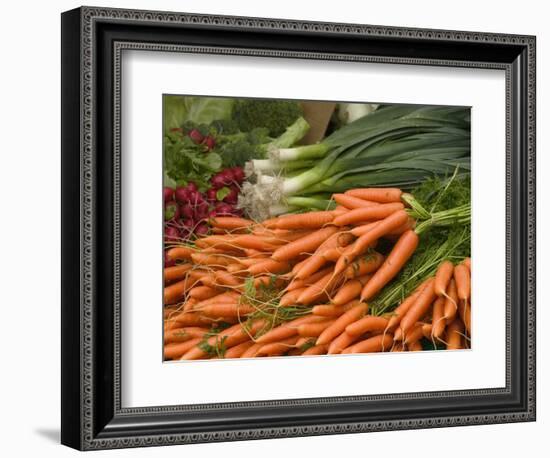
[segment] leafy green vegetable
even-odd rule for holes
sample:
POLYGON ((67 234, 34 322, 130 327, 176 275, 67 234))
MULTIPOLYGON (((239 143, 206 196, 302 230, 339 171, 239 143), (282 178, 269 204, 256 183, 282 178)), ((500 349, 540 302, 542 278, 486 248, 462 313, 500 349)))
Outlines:
POLYGON ((187 121, 196 124, 208 124, 216 120, 228 120, 231 116, 234 100, 227 98, 169 95, 165 95, 163 100, 164 104, 163 108, 164 116, 164 130, 168 131, 173 128, 181 128, 187 121))
POLYGON ((303 114, 302 110, 298 102, 294 101, 253 99, 240 99, 235 102, 232 116, 241 131, 247 132, 259 127, 267 128, 268 132, 271 137, 278 137, 303 114))
POLYGON ((216 198, 218 201, 222 201, 231 191, 228 187, 223 187, 216 191, 216 198))
POLYGON ((209 188, 209 180, 211 176, 221 170, 222 162, 220 155, 214 152, 205 152, 203 145, 197 145, 189 138, 183 135, 179 132, 169 132, 165 134, 164 141, 165 172, 168 177, 178 185, 184 185, 191 181, 195 182, 199 189, 203 191, 209 188))
POLYGON ((186 120, 198 124, 208 124, 216 120, 230 119, 234 103, 234 99, 229 98, 225 98, 194 96, 188 96, 184 98, 187 111, 186 120))

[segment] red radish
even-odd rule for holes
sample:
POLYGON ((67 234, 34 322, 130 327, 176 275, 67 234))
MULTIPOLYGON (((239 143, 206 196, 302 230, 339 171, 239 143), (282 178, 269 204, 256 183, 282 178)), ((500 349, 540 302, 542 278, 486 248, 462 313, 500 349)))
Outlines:
POLYGON ((164 218, 166 221, 169 220, 173 220, 177 219, 180 215, 180 211, 178 206, 176 202, 172 201, 167 203, 165 207, 164 218))
POLYGON ((209 135, 205 137, 203 141, 204 145, 206 146, 208 151, 214 148, 216 144, 215 138, 209 135))
POLYGON ((217 200, 217 191, 215 188, 211 188, 207 190, 207 200, 214 202, 217 200))
POLYGON ((213 188, 217 190, 218 189, 220 189, 225 186, 225 184, 224 177, 218 174, 217 174, 213 176, 210 181, 213 188))
POLYGON ((233 208, 232 206, 226 203, 218 203, 215 208, 216 212, 217 212, 218 216, 226 215, 227 216, 232 214, 233 208))
POLYGON ((164 187, 163 192, 164 199, 164 203, 174 200, 174 189, 170 187, 164 187))
POLYGON ((188 202, 189 200, 190 194, 188 189, 184 187, 177 187, 175 191, 175 197, 177 201, 184 204, 188 202))
POLYGON ((171 226, 166 226, 165 229, 165 236, 166 240, 171 241, 177 241, 179 238, 179 232, 175 227, 171 226))
POLYGON ((204 138, 204 137, 200 132, 200 131, 196 129, 191 129, 193 130, 189 131, 188 135, 195 144, 199 144, 203 142, 204 138))
POLYGON ((188 218, 192 218, 194 214, 194 212, 192 207, 190 204, 186 204, 180 207, 180 213, 183 217, 188 218))
POLYGON ((206 223, 202 223, 198 225, 195 230, 195 234, 198 236, 204 236, 208 234, 209 230, 208 226, 206 223))
POLYGON ((190 181, 187 185, 186 188, 190 191, 198 192, 198 188, 197 186, 194 182, 190 181))
POLYGON ((218 214, 215 210, 213 210, 209 212, 208 215, 209 218, 214 218, 219 215, 218 214))
POLYGON ((244 172, 242 168, 238 166, 231 168, 233 176, 236 182, 238 182, 240 185, 244 180, 245 176, 244 172))
POLYGON ((235 188, 231 188, 229 192, 225 198, 224 197, 223 201, 229 204, 236 204, 238 200, 238 192, 235 188))

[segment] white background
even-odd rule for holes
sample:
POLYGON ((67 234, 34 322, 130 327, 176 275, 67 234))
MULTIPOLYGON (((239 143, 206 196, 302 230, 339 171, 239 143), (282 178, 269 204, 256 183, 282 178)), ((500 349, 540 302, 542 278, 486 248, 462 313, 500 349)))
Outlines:
MULTIPOLYGON (((60 159, 59 155, 60 83, 60 12, 80 5, 72 1, 44 2, 28 1, 3 4, 1 36, 2 63, 1 82, 0 189, 2 216, 0 247, 2 278, 0 291, 2 376, 0 393, 1 451, 5 456, 69 456, 77 453, 58 445, 59 438, 60 230, 60 159)), ((430 1, 370 3, 351 0, 304 2, 280 0, 273 2, 206 0, 181 1, 123 0, 112 2, 98 0, 96 4, 109 6, 319 20, 531 34, 537 35, 538 59, 538 199, 539 205, 538 234, 550 231, 550 218, 542 212, 547 203, 550 183, 543 178, 550 172, 548 155, 549 137, 544 128, 550 121, 548 83, 550 72, 548 59, 550 39, 543 3, 534 0, 486 2, 464 0, 458 3, 430 1)), ((388 453, 418 457, 444 452, 445 457, 461 457, 469 453, 482 453, 489 448, 494 456, 515 457, 547 445, 545 434, 550 426, 550 402, 546 389, 538 391, 538 421, 533 423, 291 439, 103 452, 110 456, 210 456, 241 457, 314 455, 332 457, 349 448, 363 454, 388 453)), ((538 337, 538 387, 549 384, 549 340, 538 337)), ((550 274, 550 265, 544 255, 550 248, 546 237, 538 236, 538 278, 542 286, 550 274)), ((550 298, 539 287, 538 329, 542 331, 550 324, 550 316, 546 304, 550 298)))
POLYGON ((503 71, 338 62, 323 62, 277 59, 132 51, 123 56, 122 125, 122 234, 122 405, 126 407, 296 398, 503 387, 505 383, 505 86, 503 71), (474 331, 471 351, 402 353, 243 360, 161 363, 162 332, 160 310, 162 294, 161 269, 162 245, 151 241, 160 240, 162 207, 159 203, 162 177, 161 144, 157 133, 162 132, 162 93, 184 93, 194 94, 318 98, 394 103, 415 103, 472 106, 472 188, 473 193, 472 250, 474 269, 472 303, 484 305, 473 308, 474 331), (493 193, 486 192, 486 176, 492 176, 493 193), (224 378, 224 390, 218 389, 220 377, 224 378), (402 377, 403 373, 413 373, 415 377, 402 377), (284 383, 290 378, 300 383, 284 383), (254 380, 244 385, 241 380, 254 380), (224 79, 217 77, 223 71, 224 79))

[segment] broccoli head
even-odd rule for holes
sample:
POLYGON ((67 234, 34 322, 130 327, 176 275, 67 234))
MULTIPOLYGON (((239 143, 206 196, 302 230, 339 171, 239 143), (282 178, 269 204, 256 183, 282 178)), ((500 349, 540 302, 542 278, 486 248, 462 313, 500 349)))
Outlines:
POLYGON ((274 138, 279 136, 303 114, 302 110, 298 102, 294 101, 253 99, 240 99, 235 102, 232 118, 237 124, 240 130, 247 132, 259 127, 263 127, 268 129, 269 136, 274 138))

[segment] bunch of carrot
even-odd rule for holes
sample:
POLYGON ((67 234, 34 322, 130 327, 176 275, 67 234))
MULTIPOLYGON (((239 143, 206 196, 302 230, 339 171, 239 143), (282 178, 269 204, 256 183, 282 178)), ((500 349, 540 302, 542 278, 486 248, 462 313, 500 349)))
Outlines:
POLYGON ((435 279, 427 280, 391 314, 380 316, 369 315, 369 301, 396 276, 415 250, 419 240, 414 221, 406 207, 407 200, 398 188, 364 188, 333 195, 337 209, 281 216, 258 223, 238 217, 219 217, 212 219, 213 234, 197 239, 194 245, 173 246, 166 255, 178 264, 164 269, 164 296, 165 310, 164 355, 167 360, 374 352, 419 349, 420 337, 447 342, 447 348, 465 348, 463 323, 469 333, 469 294, 463 299, 466 262, 455 267, 442 264, 435 279), (386 257, 375 250, 381 238, 396 241, 386 257), (456 305, 454 314, 447 315, 451 308, 447 301, 456 305), (431 324, 423 321, 432 308, 431 324), (460 290, 453 297, 453 287, 460 290))

